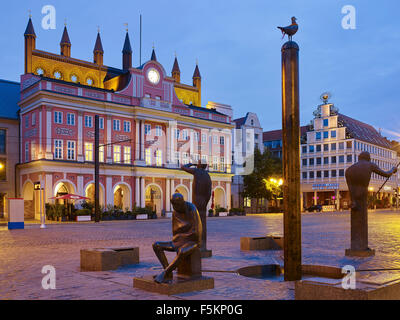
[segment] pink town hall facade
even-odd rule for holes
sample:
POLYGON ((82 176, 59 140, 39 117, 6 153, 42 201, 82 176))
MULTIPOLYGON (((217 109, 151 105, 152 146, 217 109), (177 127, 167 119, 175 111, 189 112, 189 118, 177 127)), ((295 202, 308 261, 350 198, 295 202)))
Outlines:
POLYGON ((232 129, 231 118, 213 109, 201 106, 201 77, 197 64, 193 76, 193 85, 180 84, 180 71, 176 57, 170 76, 157 60, 154 49, 150 60, 136 68, 132 67, 132 51, 127 31, 122 53, 122 68, 114 68, 103 65, 103 49, 99 33, 93 51, 93 62, 71 58, 71 43, 65 26, 61 41, 61 54, 56 54, 36 49, 36 35, 30 18, 25 33, 25 71, 21 78, 20 123, 20 147, 21 161, 17 168, 18 192, 25 201, 25 216, 38 219, 40 210, 38 191, 34 191, 34 184, 40 181, 44 191, 44 203, 53 203, 52 197, 68 193, 82 195, 94 200, 94 125, 95 115, 99 115, 100 125, 100 204, 104 206, 110 205, 131 209, 134 205, 142 207, 151 206, 160 217, 163 211, 171 212, 170 197, 175 192, 181 192, 189 202, 192 198, 192 176, 180 169, 180 165, 201 160, 208 162, 213 187, 213 204, 229 209, 231 204, 231 157, 232 129))

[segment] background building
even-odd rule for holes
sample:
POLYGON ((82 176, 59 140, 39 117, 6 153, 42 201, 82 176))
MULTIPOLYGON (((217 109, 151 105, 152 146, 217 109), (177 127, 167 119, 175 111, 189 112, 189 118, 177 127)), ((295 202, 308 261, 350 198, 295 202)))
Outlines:
MULTIPOLYGON (((269 150, 272 154, 274 157, 282 159, 282 145, 283 147, 282 138, 282 131, 280 128, 279 130, 275 130, 263 132, 263 142, 264 148, 269 150)), ((300 129, 301 139, 305 139, 305 136, 308 129, 308 125, 306 126, 301 126, 300 129)))
MULTIPOLYGON (((375 163, 386 172, 398 164, 397 154, 392 148, 391 143, 370 125, 364 123, 339 113, 338 109, 331 103, 326 102, 315 110, 311 126, 306 136, 306 140, 301 145, 301 179, 302 207, 306 208, 314 204, 321 204, 325 210, 329 211, 345 209, 349 209, 350 199, 347 184, 345 180, 345 170, 354 163, 358 161, 358 155, 363 151, 368 151, 371 155, 371 161, 375 163)), ((398 182, 398 174, 391 177, 378 196, 378 207, 390 207, 398 182)), ((377 191, 386 178, 372 174, 369 190, 371 196, 377 191)))
POLYGON ((36 219, 39 215, 38 196, 33 189, 33 183, 39 180, 44 188, 45 202, 52 202, 51 197, 71 192, 94 199, 94 124, 95 114, 100 116, 100 204, 130 209, 135 205, 142 207, 150 205, 160 216, 163 210, 171 212, 170 197, 176 191, 181 192, 188 201, 192 199, 192 176, 179 169, 182 164, 203 160, 208 162, 214 196, 208 205, 230 208, 231 178, 231 160, 232 126, 230 117, 214 109, 201 107, 201 77, 198 65, 194 69, 192 86, 181 83, 179 65, 176 56, 171 75, 167 74, 164 67, 158 62, 154 48, 150 60, 137 67, 132 67, 132 51, 128 31, 122 51, 122 67, 118 68, 103 65, 104 49, 98 32, 93 51, 93 62, 71 58, 71 43, 65 26, 60 45, 60 55, 35 49, 36 35, 30 18, 25 33, 25 74, 21 76, 21 99, 19 103, 21 124, 21 162, 19 166, 20 178, 17 189, 26 201, 26 209, 35 211, 36 219))
POLYGON ((244 117, 233 120, 235 124, 234 134, 233 151, 234 157, 233 161, 235 170, 235 175, 232 179, 232 206, 236 208, 249 208, 256 205, 252 204, 256 199, 244 199, 240 192, 243 192, 243 175, 238 174, 245 158, 254 154, 254 148, 260 149, 261 154, 264 150, 262 139, 263 135, 263 131, 256 113, 248 112, 244 117))
POLYGON ((8 211, 7 204, 7 199, 15 197, 15 186, 16 165, 19 161, 19 125, 18 106, 20 87, 20 83, 3 80, 0 80, 0 219, 4 219, 5 215, 8 211))

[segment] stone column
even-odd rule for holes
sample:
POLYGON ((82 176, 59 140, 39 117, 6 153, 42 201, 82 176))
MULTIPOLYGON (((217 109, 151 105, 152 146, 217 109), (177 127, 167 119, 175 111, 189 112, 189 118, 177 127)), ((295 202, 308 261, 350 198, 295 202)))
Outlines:
POLYGON ((45 174, 45 191, 44 189, 45 196, 44 203, 46 203, 50 202, 49 198, 53 197, 53 175, 51 174, 45 174))
POLYGON ((231 207, 231 183, 226 183, 226 196, 227 200, 226 198, 227 207, 228 211, 231 207))
POLYGON ((111 116, 107 116, 106 127, 107 125, 107 134, 106 132, 107 138, 106 139, 108 146, 107 144, 105 152, 106 156, 105 162, 107 163, 111 163, 113 162, 112 145, 110 144, 112 141, 112 121, 111 116))
POLYGON ((302 276, 301 253, 301 226, 300 203, 300 134, 299 111, 299 62, 298 55, 299 47, 294 41, 288 41, 282 47, 282 100, 283 156, 283 170, 284 182, 283 186, 284 194, 283 200, 284 212, 284 266, 285 272, 284 277, 285 281, 291 281, 300 280, 302 276))
POLYGON ((77 194, 83 196, 85 196, 85 192, 83 182, 83 177, 82 175, 78 175, 77 178, 77 194))
MULTIPOLYGON (((43 157, 43 148, 42 131, 42 125, 43 121, 42 116, 42 111, 39 111, 39 148, 38 153, 39 151, 38 158, 38 159, 42 159, 43 157)), ((22 135, 21 136, 22 138, 22 135)))
POLYGON ((145 139, 144 124, 144 120, 141 120, 141 134, 140 132, 141 140, 141 146, 140 151, 141 149, 140 156, 140 160, 144 161, 145 159, 144 155, 145 153, 145 139))
POLYGON ((114 205, 114 198, 112 182, 112 177, 108 176, 107 178, 106 176, 106 198, 107 196, 106 203, 108 205, 114 205))
POLYGON ((135 178, 135 202, 136 206, 140 206, 140 178, 141 177, 137 176, 135 178))
POLYGON ((136 161, 140 159, 140 124, 138 120, 136 118, 135 123, 135 133, 136 131, 135 138, 135 158, 134 160, 136 161))
POLYGON ((51 108, 47 108, 46 113, 46 153, 45 158, 51 160, 53 160, 52 143, 52 113, 51 108))
POLYGON ((170 201, 171 197, 171 191, 170 186, 171 182, 170 178, 166 178, 166 189, 165 196, 166 210, 167 212, 171 211, 171 205, 170 201))
POLYGON ((141 177, 141 181, 140 192, 141 192, 140 201, 141 204, 140 205, 141 207, 145 207, 145 178, 143 177, 141 177))
POLYGON ((77 151, 77 161, 82 162, 84 161, 83 150, 83 114, 80 110, 78 113, 78 117, 77 126, 78 132, 77 151))

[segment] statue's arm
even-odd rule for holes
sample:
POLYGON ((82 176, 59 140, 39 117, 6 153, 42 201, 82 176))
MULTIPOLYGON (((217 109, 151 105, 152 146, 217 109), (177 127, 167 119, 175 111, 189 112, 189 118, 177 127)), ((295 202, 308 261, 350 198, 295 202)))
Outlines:
POLYGON ((397 172, 397 168, 395 167, 394 167, 390 170, 389 171, 385 171, 379 168, 375 163, 371 163, 372 167, 372 172, 373 172, 384 177, 389 177, 393 174, 397 172))
POLYGON ((180 168, 186 172, 190 173, 190 174, 194 175, 195 171, 195 168, 192 168, 193 164, 191 163, 189 163, 185 165, 180 166, 182 167, 180 168))

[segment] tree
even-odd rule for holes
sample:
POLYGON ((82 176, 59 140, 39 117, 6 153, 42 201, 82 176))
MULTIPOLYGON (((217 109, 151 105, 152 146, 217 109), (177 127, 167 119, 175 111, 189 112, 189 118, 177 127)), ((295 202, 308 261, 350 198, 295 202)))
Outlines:
POLYGON ((258 204, 260 199, 265 198, 269 200, 276 199, 275 191, 266 187, 265 181, 270 181, 271 177, 278 179, 282 176, 282 165, 281 160, 272 156, 271 152, 266 148, 262 154, 257 147, 254 152, 254 169, 252 173, 243 177, 243 189, 242 196, 245 197, 253 198, 257 200, 256 212, 258 212, 258 204))

